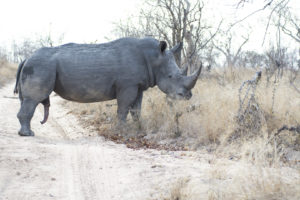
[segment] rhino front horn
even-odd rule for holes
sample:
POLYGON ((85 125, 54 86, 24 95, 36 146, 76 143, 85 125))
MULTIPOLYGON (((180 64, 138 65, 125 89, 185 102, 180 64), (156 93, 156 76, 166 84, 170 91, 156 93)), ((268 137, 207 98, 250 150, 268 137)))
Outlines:
POLYGON ((190 90, 191 89, 194 87, 201 72, 202 68, 202 62, 201 64, 197 71, 195 72, 191 75, 184 78, 184 86, 188 89, 190 90))

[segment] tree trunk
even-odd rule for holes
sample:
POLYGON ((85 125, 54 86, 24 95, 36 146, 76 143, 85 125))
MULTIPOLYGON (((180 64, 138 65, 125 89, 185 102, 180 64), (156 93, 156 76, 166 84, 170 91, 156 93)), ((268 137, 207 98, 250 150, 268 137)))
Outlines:
POLYGON ((194 55, 194 50, 195 46, 192 40, 192 35, 190 31, 187 31, 185 37, 185 39, 187 43, 187 49, 186 56, 188 68, 188 73, 191 74, 192 70, 193 72, 195 67, 193 65, 194 56, 193 53, 194 55))

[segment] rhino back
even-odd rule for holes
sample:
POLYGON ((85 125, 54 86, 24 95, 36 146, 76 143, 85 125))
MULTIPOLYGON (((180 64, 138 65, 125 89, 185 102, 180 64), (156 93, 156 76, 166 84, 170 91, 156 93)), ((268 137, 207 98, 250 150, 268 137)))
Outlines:
POLYGON ((67 99, 82 102, 91 102, 115 99, 117 90, 132 85, 144 85, 148 83, 147 70, 142 53, 138 47, 139 40, 131 39, 124 39, 108 43, 102 44, 69 44, 57 47, 55 53, 52 58, 52 62, 56 62, 56 72, 57 70, 56 82, 54 91, 63 97, 67 99))

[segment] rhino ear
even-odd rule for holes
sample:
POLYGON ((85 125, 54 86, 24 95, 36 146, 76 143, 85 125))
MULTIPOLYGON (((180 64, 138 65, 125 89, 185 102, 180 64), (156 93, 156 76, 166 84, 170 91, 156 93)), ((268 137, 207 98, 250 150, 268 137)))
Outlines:
POLYGON ((165 51, 167 47, 167 43, 164 41, 160 41, 159 46, 159 48, 162 54, 164 51, 165 51))

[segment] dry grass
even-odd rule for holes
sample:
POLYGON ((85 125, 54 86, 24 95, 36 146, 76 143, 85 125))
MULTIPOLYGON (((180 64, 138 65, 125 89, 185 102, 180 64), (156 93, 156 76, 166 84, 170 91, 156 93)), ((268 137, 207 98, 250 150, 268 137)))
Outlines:
POLYGON ((14 78, 16 73, 17 67, 15 64, 11 64, 9 63, 5 60, 0 60, 0 87, 1 87, 6 83, 14 78))
POLYGON ((241 162, 227 162, 229 161, 219 159, 206 170, 198 173, 206 174, 199 178, 183 178, 179 179, 170 185, 169 193, 158 199, 171 200, 220 200, 218 199, 227 200, 275 200, 296 200, 300 198, 300 178, 299 171, 289 168, 271 168, 259 167, 241 162))
POLYGON ((185 191, 188 185, 189 179, 190 178, 183 178, 179 179, 172 185, 170 190, 170 194, 167 195, 170 197, 163 197, 160 199, 169 200, 184 200, 189 198, 185 191))
POLYGON ((207 170, 199 172, 200 173, 206 174, 200 178, 183 178, 179 179, 172 184, 170 184, 170 192, 164 197, 159 199, 170 200, 220 200, 218 199, 227 200, 276 200, 296 200, 300 198, 300 177, 299 173, 296 169, 279 167, 273 168, 260 167, 241 162, 229 162, 224 159, 217 159, 213 165, 212 163, 207 170))
MULTIPOLYGON (((252 131, 245 129, 241 130, 240 125, 237 121, 237 116, 239 108, 239 89, 243 81, 251 79, 255 71, 251 70, 241 69, 235 71, 233 80, 226 72, 216 71, 210 73, 202 76, 193 90, 193 98, 188 101, 175 101, 170 104, 166 100, 165 95, 156 88, 147 90, 144 95, 142 110, 142 117, 140 125, 133 122, 130 116, 128 116, 129 129, 121 135, 126 138, 133 137, 138 135, 144 139, 160 145, 179 146, 184 149, 194 150, 198 149, 217 150, 222 151, 229 148, 228 155, 234 154, 235 157, 251 156, 251 160, 254 155, 261 155, 261 151, 266 152, 266 156, 274 153, 274 145, 277 147, 285 141, 284 147, 292 147, 299 151, 299 134, 292 132, 286 131, 282 133, 276 138, 270 139, 273 133, 284 125, 293 126, 300 124, 300 100, 299 95, 294 88, 290 86, 288 79, 288 73, 275 85, 271 83, 267 84, 267 80, 263 73, 255 92, 255 102, 259 107, 259 115, 252 112, 252 116, 248 116, 249 119, 244 122, 243 126, 251 127, 260 123, 259 128, 252 131), (234 151, 229 151, 236 148, 242 149, 238 153, 234 151), (281 138, 288 137, 288 141, 281 138), (274 86, 276 88, 274 96, 274 86), (236 135, 238 131, 238 139, 236 135), (277 144, 274 144, 274 139, 277 144)), ((112 130, 109 134, 116 134, 115 129, 112 129, 116 120, 116 101, 86 104, 67 103, 73 112, 80 115, 84 120, 86 125, 94 125, 100 132, 112 130)), ((300 87, 300 76, 295 81, 296 86, 300 87)))
POLYGON ((290 174, 296 174, 293 170, 285 168, 260 168, 255 166, 239 165, 239 167, 228 166, 224 167, 218 166, 217 165, 212 167, 212 172, 210 175, 210 181, 211 185, 208 194, 208 199, 225 199, 223 200, 236 199, 246 200, 253 199, 269 200, 282 199, 295 199, 295 200, 300 198, 300 190, 299 186, 300 182, 299 176, 293 176, 290 174), (215 174, 217 170, 221 170, 216 174, 224 174, 223 179, 215 178, 215 174))
MULTIPOLYGON (((277 84, 268 83, 264 73, 253 94, 253 99, 245 98, 245 105, 249 105, 247 115, 243 116, 243 124, 237 119, 240 111, 239 90, 243 82, 252 78, 256 71, 252 70, 241 69, 235 71, 233 80, 226 72, 216 71, 203 75, 193 90, 193 98, 188 101, 174 101, 169 104, 163 93, 156 88, 147 90, 144 95, 142 110, 142 118, 140 124, 134 123, 129 114, 128 119, 128 128, 122 132, 115 129, 116 115, 116 101, 88 104, 66 103, 74 113, 81 116, 84 125, 93 126, 103 135, 108 136, 113 135, 121 138, 115 138, 128 143, 142 140, 142 144, 132 147, 149 146, 153 143, 152 147, 165 146, 175 149, 194 150, 204 149, 209 152, 214 151, 220 155, 235 159, 242 159, 267 165, 274 165, 280 162, 289 160, 287 151, 300 151, 300 134, 295 131, 283 131, 278 136, 274 136, 275 132, 284 125, 291 127, 300 125, 300 94, 290 85, 288 77, 290 72, 286 71, 284 75, 277 84)), ((300 88, 300 77, 296 77, 294 84, 300 88)), ((245 91, 241 91, 240 95, 245 97, 245 91)))

